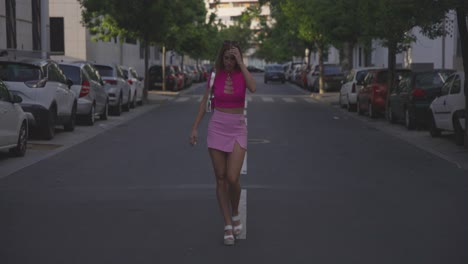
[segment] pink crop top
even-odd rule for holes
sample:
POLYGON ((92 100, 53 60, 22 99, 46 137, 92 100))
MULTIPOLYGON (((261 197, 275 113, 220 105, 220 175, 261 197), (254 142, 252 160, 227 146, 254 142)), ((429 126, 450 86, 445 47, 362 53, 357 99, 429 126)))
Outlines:
MULTIPOLYGON (((246 86, 245 80, 243 75, 241 71, 234 71, 230 73, 230 78, 232 82, 232 90, 229 89, 229 85, 225 86, 229 81, 229 76, 224 70, 220 70, 216 72, 215 80, 213 86, 213 91, 214 95, 213 104, 214 107, 227 108, 243 108, 245 104, 246 86)), ((211 75, 208 79, 207 85, 207 89, 209 89, 209 86, 211 75)))

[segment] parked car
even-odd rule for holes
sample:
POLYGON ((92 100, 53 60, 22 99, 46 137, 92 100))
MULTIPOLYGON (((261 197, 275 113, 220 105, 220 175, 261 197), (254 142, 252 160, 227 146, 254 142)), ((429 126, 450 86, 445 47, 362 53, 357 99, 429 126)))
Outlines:
POLYGON ((75 127, 75 120, 77 109, 77 100, 70 88, 73 83, 62 72, 55 61, 44 59, 21 59, 23 60, 0 61, 0 77, 5 83, 10 91, 22 98, 21 106, 25 112, 31 113, 30 118, 28 122, 30 126, 35 128, 43 138, 48 140, 54 138, 56 125, 63 125, 65 131, 73 131, 75 127))
POLYGON ((265 66, 264 77, 264 81, 265 85, 268 81, 279 81, 282 83, 286 82, 285 81, 285 77, 283 69, 283 66, 279 64, 270 64, 265 66))
POLYGON ((125 78, 123 71, 121 67, 115 64, 92 64, 97 69, 103 80, 105 84, 105 89, 108 95, 109 101, 109 106, 111 106, 114 114, 118 116, 121 115, 122 111, 129 111, 131 102, 131 88, 126 79, 125 78))
POLYGON ((131 103, 130 107, 133 108, 137 105, 142 105, 143 103, 143 87, 144 85, 142 81, 143 79, 139 77, 139 76, 136 70, 132 67, 121 66, 125 77, 127 81, 131 88, 131 95, 132 93, 131 103))
POLYGON ((62 71, 73 83, 71 89, 78 99, 77 104, 77 117, 82 119, 87 125, 94 125, 96 116, 103 120, 107 120, 108 114, 108 102, 109 104, 108 96, 105 90, 103 81, 97 70, 88 62, 72 62, 70 63, 59 63, 59 66, 62 71))
POLYGON ((423 126, 428 124, 427 119, 427 112, 432 101, 441 94, 441 89, 444 83, 444 80, 439 71, 433 70, 434 71, 418 72, 413 72, 398 82, 391 91, 387 111, 387 119, 391 122, 404 121, 405 126, 409 129, 412 129, 418 126, 423 126))
POLYGON ((464 72, 460 71, 449 76, 442 87, 441 92, 441 96, 435 98, 430 105, 429 109, 429 131, 432 137, 436 137, 440 136, 442 131, 447 131, 455 133, 455 140, 457 145, 464 145, 465 121, 466 118, 465 113, 465 93, 464 88, 465 80, 465 76, 464 72))
POLYGON ((287 81, 293 81, 292 75, 296 65, 302 65, 303 63, 304 62, 300 62, 296 61, 297 62, 288 62, 283 65, 284 73, 285 73, 285 77, 287 81))
MULTIPOLYGON (((376 70, 370 70, 366 76, 364 82, 363 86, 359 90, 357 96, 357 104, 356 102, 357 113, 361 115, 367 111, 368 115, 372 118, 376 117, 379 114, 385 113, 386 109, 387 91, 389 71, 388 69, 378 69, 376 70)), ((411 73, 411 70, 405 69, 397 69, 395 75, 396 80, 400 80, 411 73)))
MULTIPOLYGON (((162 89, 163 85, 163 75, 162 66, 160 65, 153 65, 148 69, 149 87, 151 89, 163 90, 162 89)), ((177 77, 174 69, 173 66, 166 66, 165 69, 165 80, 166 90, 171 91, 175 91, 177 88, 177 77)))
POLYGON ((367 74, 370 70, 374 70, 379 68, 371 67, 364 67, 360 68, 355 68, 351 70, 348 74, 341 87, 339 95, 339 103, 341 107, 346 107, 348 111, 352 111, 356 108, 357 98, 357 93, 362 87, 364 83, 364 79, 367 74))
POLYGON ((24 156, 27 148, 28 132, 28 127, 27 116, 20 106, 22 99, 20 96, 10 93, 5 84, 0 79, 0 150, 9 150, 10 153, 17 157, 24 156))
MULTIPOLYGON (((323 64, 323 74, 322 78, 323 82, 323 91, 328 92, 339 91, 341 87, 342 81, 344 80, 345 76, 341 66, 336 64, 323 64)), ((307 88, 314 92, 319 92, 320 65, 315 65, 309 72, 307 75, 307 88)))
POLYGON ((177 79, 176 86, 177 87, 176 90, 179 91, 185 88, 185 74, 182 70, 180 66, 176 65, 173 66, 175 73, 175 75, 177 79))

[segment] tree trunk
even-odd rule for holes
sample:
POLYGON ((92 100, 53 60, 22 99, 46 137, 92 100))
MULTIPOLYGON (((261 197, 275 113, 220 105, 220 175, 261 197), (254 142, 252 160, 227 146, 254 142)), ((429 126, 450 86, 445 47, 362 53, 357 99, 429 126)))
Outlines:
POLYGON ((353 67, 353 49, 355 44, 350 42, 345 42, 343 46, 343 59, 341 64, 344 71, 350 71, 353 67))
POLYGON ((388 105, 391 91, 391 88, 394 86, 396 73, 396 57, 397 43, 391 42, 390 42, 388 46, 388 82, 386 94, 387 94, 386 99, 386 110, 388 105))
POLYGON ((149 81, 148 74, 149 54, 149 41, 148 33, 146 33, 144 39, 145 43, 145 47, 144 66, 144 80, 143 97, 143 101, 147 103, 148 97, 149 81))
POLYGON ((319 44, 318 43, 317 48, 319 55, 319 94, 324 94, 323 79, 324 68, 323 51, 323 45, 319 44))
POLYGON ((459 30, 460 37, 461 43, 461 48, 463 64, 465 76, 464 86, 465 102, 465 135, 464 144, 465 148, 468 148, 468 107, 467 109, 468 103, 468 84, 467 80, 468 76, 468 32, 466 20, 467 16, 463 8, 464 0, 459 0, 459 6, 456 10, 457 16, 457 22, 459 30))
POLYGON ((165 44, 163 44, 162 49, 162 64, 161 62, 162 68, 162 90, 165 91, 166 89, 166 75, 165 71, 166 59, 166 51, 165 44))

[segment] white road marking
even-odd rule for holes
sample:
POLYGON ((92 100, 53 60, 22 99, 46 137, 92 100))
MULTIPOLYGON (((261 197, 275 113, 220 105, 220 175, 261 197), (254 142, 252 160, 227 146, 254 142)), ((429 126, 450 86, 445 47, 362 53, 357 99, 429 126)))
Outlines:
POLYGON ((247 175, 245 174, 247 174, 247 154, 246 152, 244 159, 241 170, 241 174, 247 175))
POLYGON ((247 191, 246 189, 242 189, 241 192, 241 196, 239 204, 239 211, 241 218, 241 223, 243 227, 242 231, 238 239, 246 239, 247 235, 247 191))
POLYGON ((296 102, 295 99, 291 98, 282 98, 284 102, 285 101, 287 103, 292 103, 296 102))
POLYGON ((313 99, 309 98, 305 98, 304 100, 309 103, 315 103, 317 102, 313 99))
POLYGON ((265 102, 274 102, 274 99, 271 97, 262 97, 262 100, 265 102))

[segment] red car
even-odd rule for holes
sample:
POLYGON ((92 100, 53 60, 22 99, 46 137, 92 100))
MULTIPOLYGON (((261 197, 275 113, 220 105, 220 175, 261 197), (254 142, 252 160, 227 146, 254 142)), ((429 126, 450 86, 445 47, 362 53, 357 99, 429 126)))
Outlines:
MULTIPOLYGON (((367 112, 369 116, 373 118, 380 114, 384 114, 386 110, 387 89, 388 83, 389 69, 377 69, 369 71, 367 75, 364 80, 364 84, 358 92, 357 97, 357 113, 361 115, 367 112)), ((411 70, 407 69, 396 69, 396 79, 398 80, 407 75, 411 73, 411 70)))

